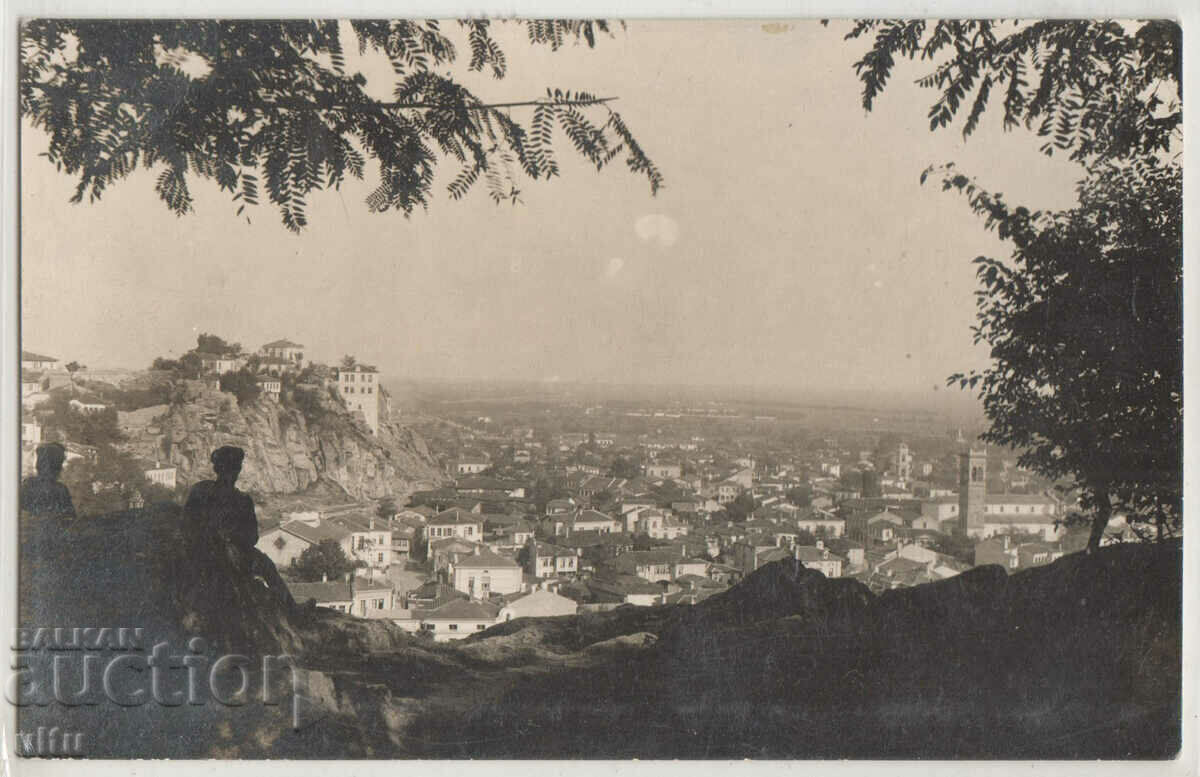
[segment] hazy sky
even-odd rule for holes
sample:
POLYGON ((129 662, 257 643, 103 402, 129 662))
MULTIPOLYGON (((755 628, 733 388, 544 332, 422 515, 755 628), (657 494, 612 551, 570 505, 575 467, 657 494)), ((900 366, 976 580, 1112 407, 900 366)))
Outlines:
MULTIPOLYGON (((1036 207, 1068 207, 1079 168, 1037 154, 1038 139, 1024 131, 1002 134, 995 107, 969 142, 955 128, 930 133, 925 114, 935 95, 910 84, 927 66, 904 62, 874 112, 865 115, 852 65, 865 43, 842 41, 842 27, 807 21, 765 29, 761 22, 634 22, 595 48, 531 49, 516 28, 506 35, 510 76, 500 83, 481 76, 466 79, 486 99, 536 98, 549 87, 620 96, 616 106, 667 179, 657 198, 620 164, 598 173, 577 160, 567 139, 556 136, 563 176, 548 183, 527 181, 521 206, 494 206, 481 184, 461 203, 442 193, 456 166, 441 167, 438 196, 427 213, 370 215, 362 202, 373 181, 352 182, 309 201, 310 227, 299 237, 286 231, 265 198, 248 225, 225 194, 192 178, 196 214, 177 219, 153 193, 153 172, 142 171, 107 191, 99 204, 69 205, 74 183, 39 156, 46 139, 25 125, 22 140, 23 346, 94 366, 145 366, 157 355, 183 353, 204 330, 255 347, 282 336, 301 341, 315 359, 333 360, 348 352, 381 367, 390 378, 521 378, 646 383, 758 384, 824 391, 846 389, 930 394, 951 372, 984 364, 987 355, 971 345, 975 284, 972 257, 1009 254, 958 196, 917 180, 928 164, 951 161, 1012 201, 1036 207)), ((370 62, 353 61, 383 93, 391 90, 370 62)))

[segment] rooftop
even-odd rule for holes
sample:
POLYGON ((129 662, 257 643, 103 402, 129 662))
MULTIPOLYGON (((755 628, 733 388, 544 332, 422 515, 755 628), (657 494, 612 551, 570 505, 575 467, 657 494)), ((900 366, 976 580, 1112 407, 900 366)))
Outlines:
POLYGON ((349 535, 349 531, 343 527, 323 522, 313 525, 297 520, 293 520, 281 524, 279 528, 284 531, 299 537, 313 544, 317 544, 326 539, 332 539, 339 542, 349 535))
POLYGON ((345 602, 353 599, 349 582, 337 581, 328 582, 304 582, 288 583, 288 588, 296 602, 302 603, 314 598, 317 603, 328 602, 345 602))
POLYGON ((460 556, 454 563, 456 567, 465 569, 486 568, 519 568, 519 564, 510 557, 503 556, 485 547, 473 553, 460 556))
POLYGON ((422 615, 422 620, 493 620, 498 616, 499 608, 489 604, 461 599, 456 599, 441 606, 426 612, 422 615))
POLYGON ((432 526, 477 524, 481 524, 483 520, 481 515, 464 510, 465 509, 455 507, 442 511, 430 519, 428 524, 432 526))

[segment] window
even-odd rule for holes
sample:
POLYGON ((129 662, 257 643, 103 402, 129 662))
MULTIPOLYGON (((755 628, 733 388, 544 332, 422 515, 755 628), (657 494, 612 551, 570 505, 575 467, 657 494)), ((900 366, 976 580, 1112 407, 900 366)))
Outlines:
MULTIPOLYGON (((486 625, 481 623, 482 624, 477 624, 476 629, 478 631, 482 631, 486 629, 486 625)), ((511 615, 509 617, 511 620, 511 615)))
POLYGON ((380 551, 377 555, 377 563, 383 564, 384 560, 384 553, 380 551))
POLYGON ((447 628, 451 631, 457 631, 458 629, 458 624, 449 624, 447 628))

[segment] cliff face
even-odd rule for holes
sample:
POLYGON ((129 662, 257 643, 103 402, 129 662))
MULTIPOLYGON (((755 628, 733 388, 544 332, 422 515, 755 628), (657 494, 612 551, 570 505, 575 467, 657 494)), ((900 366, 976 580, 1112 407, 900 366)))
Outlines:
POLYGON ((130 437, 126 447, 138 455, 176 466, 179 481, 186 486, 212 477, 209 455, 221 445, 237 445, 247 452, 238 487, 263 494, 282 494, 300 491, 323 479, 336 483, 355 499, 401 498, 415 490, 438 484, 444 479, 421 437, 409 429, 393 423, 381 423, 378 435, 372 435, 366 427, 328 397, 320 397, 309 417, 299 409, 264 397, 240 407, 233 395, 191 385, 184 389, 183 401, 168 406, 152 422, 127 431, 130 437))

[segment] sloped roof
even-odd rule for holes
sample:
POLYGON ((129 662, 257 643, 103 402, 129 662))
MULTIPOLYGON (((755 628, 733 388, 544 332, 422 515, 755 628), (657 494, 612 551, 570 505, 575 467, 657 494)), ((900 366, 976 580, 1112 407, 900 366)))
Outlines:
POLYGON ((317 603, 328 602, 344 602, 352 600, 351 588, 349 583, 341 581, 330 581, 328 582, 300 582, 288 583, 288 588, 296 602, 302 603, 314 598, 317 603))
POLYGON ((827 550, 811 546, 800 546, 795 549, 795 557, 802 562, 810 561, 814 562, 819 561, 829 561, 831 560, 844 561, 842 557, 827 550))
POLYGON ((514 609, 518 611, 518 617, 542 617, 573 613, 577 611, 577 603, 573 600, 550 591, 542 590, 538 590, 518 597, 514 595, 506 597, 508 606, 517 605, 514 609))
POLYGON ((576 524, 581 523, 587 523, 604 522, 615 523, 616 519, 606 514, 596 510, 591 509, 587 509, 575 515, 572 522, 576 524))
POLYGON ((286 339, 281 339, 266 344, 262 346, 263 349, 270 348, 303 348, 303 344, 296 343, 286 339))
POLYGON ((639 577, 625 574, 620 574, 613 578, 594 578, 588 581, 587 586, 593 589, 621 595, 640 594, 663 594, 662 588, 639 577))
POLYGON ((470 512, 461 508, 455 507, 442 511, 433 517, 428 521, 428 525, 455 525, 480 524, 484 521, 482 515, 470 512))
POLYGON ((788 548, 773 547, 764 551, 758 555, 757 559, 760 564, 770 563, 769 562, 787 559, 792 557, 792 553, 788 548))
POLYGON ((280 524, 279 528, 283 531, 301 538, 313 544, 317 544, 329 538, 340 542, 351 533, 343 527, 322 522, 314 526, 302 521, 293 520, 280 524))
POLYGON ((511 558, 499 554, 483 546, 479 551, 464 555, 454 561, 456 567, 465 569, 486 568, 519 568, 519 564, 511 558))
POLYGON ((21 352, 21 361, 56 362, 60 360, 55 357, 45 356, 32 352, 23 350, 21 352))
POLYGON ((577 555, 574 550, 549 543, 538 541, 534 543, 534 552, 540 556, 572 556, 577 555))
POLYGON ((422 616, 422 620, 494 620, 497 616, 500 609, 490 604, 462 599, 456 599, 441 606, 425 612, 422 616))

